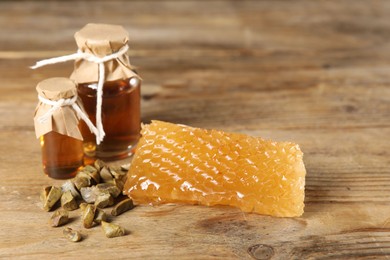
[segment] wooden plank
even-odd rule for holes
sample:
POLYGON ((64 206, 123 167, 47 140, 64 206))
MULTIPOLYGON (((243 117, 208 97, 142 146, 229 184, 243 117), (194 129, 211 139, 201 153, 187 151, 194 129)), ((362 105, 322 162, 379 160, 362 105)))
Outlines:
POLYGON ((82 258, 217 259, 285 259, 350 258, 385 259, 390 255, 390 220, 389 216, 390 178, 389 125, 390 78, 388 74, 389 47, 388 40, 390 5, 388 1, 315 1, 90 1, 0 1, 0 80, 0 199, 0 223, 0 258, 82 258), (41 168, 39 145, 34 134, 32 115, 37 101, 35 86, 42 79, 55 76, 68 76, 72 69, 72 62, 43 68, 33 71, 28 68, 38 59, 67 54, 76 50, 72 34, 87 22, 92 21, 123 24, 132 36, 131 60, 138 68, 143 78, 142 118, 144 122, 157 119, 203 127, 220 129, 280 140, 290 140, 301 144, 307 169, 305 211, 301 218, 285 219, 242 213, 234 208, 173 205, 154 207, 142 205, 114 220, 130 231, 124 238, 106 239, 99 227, 88 230, 81 227, 79 213, 72 212, 70 226, 82 230, 85 240, 77 244, 70 243, 62 237, 62 228, 50 228, 47 223, 50 214, 39 209, 38 194, 42 186, 62 183, 43 176, 41 168))
POLYGON ((315 1, 302 0, 298 1, 210 1, 198 3, 197 1, 114 1, 78 1, 76 6, 74 2, 54 1, 24 1, 16 4, 12 1, 0 1, 0 23, 6 25, 1 29, 2 50, 64 50, 75 50, 73 33, 90 21, 123 24, 132 36, 132 45, 134 49, 143 48, 190 48, 197 46, 220 48, 229 47, 272 49, 283 49, 314 50, 337 50, 371 48, 381 48, 387 41, 387 15, 390 5, 387 1, 378 1, 368 4, 363 0, 348 0, 337 3, 329 3, 325 1, 315 1))

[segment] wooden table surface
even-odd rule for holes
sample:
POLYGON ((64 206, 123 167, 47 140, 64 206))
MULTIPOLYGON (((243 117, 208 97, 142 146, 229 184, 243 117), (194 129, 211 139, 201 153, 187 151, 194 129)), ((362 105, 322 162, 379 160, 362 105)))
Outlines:
POLYGON ((50 258, 81 259, 295 259, 361 258, 374 259, 390 259, 390 21, 390 1, 382 1, 110 1, 0 1, 0 8, 0 238, 0 258, 46 259, 50 258), (62 228, 50 228, 47 222, 50 214, 41 210, 38 195, 43 186, 62 183, 48 178, 42 174, 39 143, 35 138, 32 118, 37 99, 35 87, 39 81, 49 77, 69 75, 73 68, 72 62, 50 66, 33 71, 27 68, 38 60, 76 52, 73 33, 89 22, 122 24, 131 34, 130 56, 144 80, 142 92, 142 121, 156 119, 206 128, 214 128, 280 140, 290 140, 299 144, 305 154, 304 161, 307 168, 305 212, 301 218, 279 218, 243 213, 234 208, 173 205, 154 207, 143 205, 114 219, 130 232, 126 237, 111 239, 105 238, 99 227, 88 230, 82 228, 77 213, 73 213, 71 227, 82 229, 85 239, 79 243, 70 243, 62 237, 62 228))

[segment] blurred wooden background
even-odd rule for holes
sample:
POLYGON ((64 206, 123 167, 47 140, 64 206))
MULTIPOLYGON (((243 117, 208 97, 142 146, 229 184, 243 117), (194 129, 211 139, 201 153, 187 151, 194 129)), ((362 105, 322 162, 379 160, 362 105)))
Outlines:
MULTIPOLYGON (((0 258, 38 258, 191 259, 288 259, 349 258, 390 259, 390 74, 390 1, 343 1, 86 1, 27 1, 0 1, 0 224, 0 258), (73 33, 89 22, 122 24, 131 34, 130 53, 131 61, 143 78, 142 99, 142 118, 144 122, 156 119, 208 128, 213 128, 299 143, 305 154, 304 160, 307 168, 306 203, 305 213, 301 218, 285 219, 242 213, 234 208, 168 205, 155 208, 142 206, 117 218, 117 222, 132 232, 125 237, 111 240, 105 238, 99 228, 82 231, 86 237, 82 243, 72 244, 62 237, 62 228, 51 229, 46 222, 51 215, 39 209, 38 194, 43 186, 59 183, 44 176, 41 170, 39 145, 34 136, 32 117, 37 100, 35 84, 48 77, 70 75, 74 65, 70 62, 46 67, 33 71, 28 68, 38 60, 76 52, 73 33)), ((72 227, 81 228, 75 215, 72 227)))

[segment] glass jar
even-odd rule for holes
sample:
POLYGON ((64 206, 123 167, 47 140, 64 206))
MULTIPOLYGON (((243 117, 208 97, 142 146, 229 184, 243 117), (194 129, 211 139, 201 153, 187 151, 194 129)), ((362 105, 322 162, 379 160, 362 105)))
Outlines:
POLYGON ((82 111, 82 106, 77 96, 77 90, 75 82, 67 78, 50 78, 38 83, 37 88, 39 102, 35 112, 34 120, 36 135, 40 140, 43 169, 45 174, 54 179, 67 179, 75 176, 79 168, 83 166, 83 141, 81 133, 79 129, 79 121, 80 113, 75 110, 82 111))
MULTIPOLYGON (((101 158, 105 160, 110 160, 124 158, 132 154, 140 136, 140 82, 138 78, 134 77, 129 79, 105 82, 103 88, 102 117, 102 122, 105 133, 105 137, 101 143, 97 145, 95 135, 91 133, 85 123, 81 122, 81 131, 84 138, 84 152, 87 157, 94 157, 101 158)), ((96 89, 90 87, 91 84, 86 83, 78 85, 78 94, 82 100, 86 112, 93 123, 96 124, 96 89)))
POLYGON ((50 177, 56 179, 66 179, 73 178, 76 174, 79 169, 83 164, 84 155, 83 152, 83 141, 52 131, 40 137, 40 141, 42 156, 42 161, 44 173, 50 177))
POLYGON ((86 111, 90 119, 96 126, 98 130, 98 136, 91 134, 85 124, 81 124, 81 129, 84 139, 84 152, 90 162, 95 158, 106 160, 122 159, 132 154, 140 136, 140 95, 141 79, 133 70, 127 54, 128 48, 128 33, 122 26, 105 24, 88 24, 75 34, 75 39, 79 49, 78 53, 82 58, 76 60, 74 70, 71 76, 78 84, 78 94, 82 100, 86 111))

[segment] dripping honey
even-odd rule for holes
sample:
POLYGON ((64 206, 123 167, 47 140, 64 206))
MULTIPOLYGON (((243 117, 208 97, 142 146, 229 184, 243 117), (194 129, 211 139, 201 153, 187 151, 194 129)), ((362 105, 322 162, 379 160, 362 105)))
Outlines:
MULTIPOLYGON (((106 82, 103 87, 102 116, 102 122, 105 133, 104 140, 98 145, 96 145, 95 135, 91 133, 84 122, 81 123, 81 130, 84 140, 84 151, 86 156, 100 158, 107 160, 111 160, 123 158, 132 154, 140 135, 140 84, 135 85, 131 85, 129 79, 125 80, 121 80, 106 82)), ((90 84, 79 84, 78 89, 79 96, 82 100, 85 109, 91 121, 96 125, 96 89, 90 87, 90 84)))

